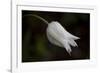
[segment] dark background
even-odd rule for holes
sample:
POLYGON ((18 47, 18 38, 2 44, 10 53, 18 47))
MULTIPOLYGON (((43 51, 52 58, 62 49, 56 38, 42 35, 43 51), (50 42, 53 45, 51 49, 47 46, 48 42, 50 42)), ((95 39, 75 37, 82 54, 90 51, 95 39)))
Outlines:
POLYGON ((76 60, 89 59, 90 57, 90 14, 88 13, 79 13, 63 12, 52 12, 36 11, 32 11, 22 10, 22 62, 30 62, 47 61, 52 61, 69 60, 76 60), (49 22, 53 21, 57 21, 61 23, 64 28, 69 32, 74 35, 80 37, 80 39, 78 40, 76 40, 76 42, 78 45, 78 47, 71 47, 72 49, 72 53, 71 53, 72 55, 70 56, 65 49, 66 48, 62 48, 54 45, 49 42, 47 38, 46 33, 47 24, 46 24, 42 21, 32 16, 24 16, 29 14, 34 14, 40 16, 45 19, 49 22))

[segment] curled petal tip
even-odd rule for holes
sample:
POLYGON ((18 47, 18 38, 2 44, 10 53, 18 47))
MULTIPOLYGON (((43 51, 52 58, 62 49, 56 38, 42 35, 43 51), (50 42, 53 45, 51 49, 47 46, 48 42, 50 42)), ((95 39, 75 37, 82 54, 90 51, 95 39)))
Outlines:
POLYGON ((71 52, 69 52, 68 53, 71 57, 71 52))
POLYGON ((78 39, 80 39, 79 36, 78 39))
POLYGON ((81 38, 78 37, 74 36, 74 40, 77 40, 81 38))

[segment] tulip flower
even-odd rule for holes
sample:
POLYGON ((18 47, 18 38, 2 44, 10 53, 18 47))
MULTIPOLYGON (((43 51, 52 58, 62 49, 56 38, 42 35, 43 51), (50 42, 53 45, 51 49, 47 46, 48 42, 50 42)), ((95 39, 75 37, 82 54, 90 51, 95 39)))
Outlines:
POLYGON ((73 35, 66 30, 64 28, 59 22, 55 21, 50 22, 50 23, 43 18, 37 15, 36 15, 29 14, 25 16, 33 16, 41 20, 47 24, 48 26, 46 30, 47 37, 50 42, 54 45, 65 48, 66 50, 69 54, 70 56, 72 51, 71 46, 75 47, 78 46, 76 42, 74 41, 79 39, 79 37, 73 35))

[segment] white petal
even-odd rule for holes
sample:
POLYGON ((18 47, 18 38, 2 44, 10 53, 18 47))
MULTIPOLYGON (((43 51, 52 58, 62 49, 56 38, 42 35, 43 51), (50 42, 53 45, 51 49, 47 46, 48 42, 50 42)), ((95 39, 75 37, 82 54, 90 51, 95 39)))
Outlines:
POLYGON ((63 45, 51 35, 47 32, 47 37, 48 39, 51 43, 56 45, 60 47, 63 47, 63 45))
POLYGON ((72 46, 74 46, 72 47, 78 46, 74 40, 73 39, 69 39, 68 43, 72 46))

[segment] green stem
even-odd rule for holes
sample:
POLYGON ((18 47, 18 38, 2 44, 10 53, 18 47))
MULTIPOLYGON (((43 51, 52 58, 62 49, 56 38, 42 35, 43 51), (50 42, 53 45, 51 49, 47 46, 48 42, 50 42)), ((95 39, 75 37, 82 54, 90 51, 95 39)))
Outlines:
POLYGON ((49 22, 43 18, 37 15, 32 14, 29 14, 25 15, 22 17, 31 16, 35 17, 41 20, 47 24, 49 24, 49 22))

